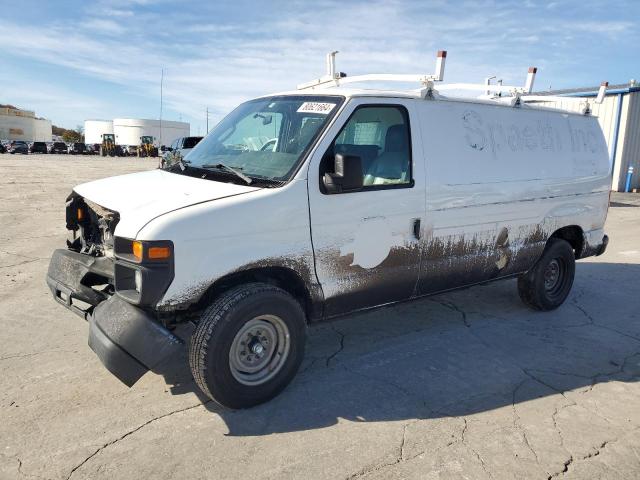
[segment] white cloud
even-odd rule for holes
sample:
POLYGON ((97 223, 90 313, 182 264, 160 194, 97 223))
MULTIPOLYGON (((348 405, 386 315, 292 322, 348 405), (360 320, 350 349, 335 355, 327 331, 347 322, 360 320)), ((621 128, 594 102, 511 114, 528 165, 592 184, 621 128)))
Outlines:
POLYGON ((580 64, 589 56, 589 48, 576 48, 580 42, 617 39, 624 35, 637 37, 637 26, 631 21, 593 20, 555 15, 563 6, 556 6, 552 14, 536 4, 530 4, 525 17, 519 2, 498 5, 491 1, 410 3, 392 2, 314 2, 313 10, 304 3, 276 4, 263 10, 260 16, 243 15, 233 21, 206 11, 193 13, 178 11, 165 15, 154 12, 152 0, 108 0, 90 8, 82 21, 53 25, 46 29, 0 20, 0 45, 13 54, 64 67, 88 76, 112 82, 153 102, 158 99, 160 68, 166 68, 164 95, 166 107, 201 121, 205 106, 209 106, 218 118, 239 102, 249 97, 287 89, 324 73, 324 56, 327 51, 339 49, 338 68, 351 74, 383 72, 406 73, 430 73, 433 68, 435 51, 442 48, 449 50, 446 78, 452 81, 481 81, 484 77, 496 74, 508 83, 523 84, 528 66, 565 65, 567 69, 580 64))
POLYGON ((82 24, 82 28, 86 30, 92 31, 94 33, 103 33, 113 35, 119 35, 125 33, 126 30, 125 27, 112 20, 105 19, 99 18, 92 18, 82 24))

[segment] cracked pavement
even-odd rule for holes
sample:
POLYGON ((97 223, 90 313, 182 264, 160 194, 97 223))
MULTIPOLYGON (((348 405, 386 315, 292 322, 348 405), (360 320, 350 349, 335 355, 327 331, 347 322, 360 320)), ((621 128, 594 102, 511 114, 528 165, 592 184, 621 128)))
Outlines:
POLYGON ((611 240, 606 255, 578 262, 573 290, 567 302, 556 312, 531 312, 520 303, 514 280, 497 282, 347 317, 310 328, 305 363, 289 388, 270 403, 245 411, 222 410, 206 400, 194 386, 183 357, 145 376, 130 390, 108 373, 87 345, 87 324, 53 302, 44 280, 51 250, 64 246, 64 200, 74 184, 101 177, 155 167, 154 160, 0 155, 0 226, 0 479, 232 478, 403 479, 640 479, 640 196, 614 194, 606 228, 611 240))

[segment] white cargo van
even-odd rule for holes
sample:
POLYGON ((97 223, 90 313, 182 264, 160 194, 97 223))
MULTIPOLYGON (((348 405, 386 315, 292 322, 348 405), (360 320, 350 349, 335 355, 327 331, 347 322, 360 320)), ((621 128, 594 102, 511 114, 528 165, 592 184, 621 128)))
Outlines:
POLYGON ((67 201, 68 247, 54 252, 46 279, 57 301, 90 320, 89 344, 107 368, 129 386, 162 361, 188 347, 192 375, 205 394, 224 405, 241 409, 273 398, 292 380, 303 358, 306 325, 327 318, 492 280, 517 276, 519 294, 526 305, 544 311, 562 305, 572 286, 576 259, 602 254, 608 242, 603 230, 608 207, 610 171, 606 145, 595 117, 533 107, 524 102, 445 98, 430 87, 420 92, 375 91, 321 86, 250 100, 229 113, 183 161, 166 168, 104 179, 76 186, 67 201), (178 324, 195 318, 198 326, 189 340, 173 334, 178 324))

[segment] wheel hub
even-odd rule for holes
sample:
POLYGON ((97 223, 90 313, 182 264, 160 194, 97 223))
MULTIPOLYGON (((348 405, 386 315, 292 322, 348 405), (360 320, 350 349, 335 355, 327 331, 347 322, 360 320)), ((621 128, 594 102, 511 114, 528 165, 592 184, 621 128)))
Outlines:
POLYGON ((557 259, 554 259, 549 262, 544 272, 544 281, 545 289, 548 291, 554 290, 558 283, 560 279, 560 265, 557 259))
POLYGON ((241 383, 248 385, 258 385, 267 381, 279 371, 288 356, 290 347, 289 330, 282 319, 273 315, 265 315, 248 320, 239 331, 234 339, 229 354, 229 364, 232 375, 241 383))

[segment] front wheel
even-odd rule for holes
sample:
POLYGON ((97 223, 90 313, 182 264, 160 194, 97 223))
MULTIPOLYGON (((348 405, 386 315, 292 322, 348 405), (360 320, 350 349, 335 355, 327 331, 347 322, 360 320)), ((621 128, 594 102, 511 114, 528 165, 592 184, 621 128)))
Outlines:
POLYGON ((219 404, 231 408, 247 408, 267 401, 279 394, 289 383, 295 375, 303 359, 306 335, 305 315, 298 301, 282 289, 271 285, 255 283, 237 287, 225 293, 204 311, 190 342, 189 360, 192 373, 197 384, 204 393, 219 404))
POLYGON ((551 238, 548 243, 540 259, 529 271, 518 278, 518 290, 520 297, 524 303, 534 309, 545 311, 552 310, 558 307, 565 301, 571 290, 575 274, 575 258, 573 249, 567 241, 557 238, 551 238))

